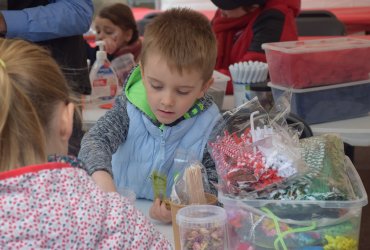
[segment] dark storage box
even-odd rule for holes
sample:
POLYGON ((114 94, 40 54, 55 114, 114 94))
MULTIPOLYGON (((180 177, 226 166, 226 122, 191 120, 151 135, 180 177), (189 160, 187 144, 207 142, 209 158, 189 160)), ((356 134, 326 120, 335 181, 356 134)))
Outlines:
POLYGON ((305 120, 309 124, 313 124, 347 119, 364 116, 368 114, 370 110, 370 80, 366 80, 364 81, 360 81, 348 83, 332 85, 320 87, 301 89, 288 88, 275 85, 271 83, 268 84, 272 90, 274 101, 285 91, 292 91, 291 108, 291 112, 296 114, 305 120))

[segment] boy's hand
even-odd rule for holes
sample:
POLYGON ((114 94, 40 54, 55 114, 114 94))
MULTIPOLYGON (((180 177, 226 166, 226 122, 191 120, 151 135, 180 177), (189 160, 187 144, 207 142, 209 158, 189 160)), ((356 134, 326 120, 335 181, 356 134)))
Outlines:
POLYGON ((97 171, 92 174, 92 178, 95 182, 103 191, 108 192, 115 192, 116 190, 115 185, 113 179, 110 174, 105 171, 97 171))
POLYGON ((170 223, 172 220, 171 214, 171 210, 167 209, 166 204, 167 203, 163 202, 158 198, 156 198, 151 207, 149 212, 149 216, 153 219, 158 220, 165 223, 170 223))

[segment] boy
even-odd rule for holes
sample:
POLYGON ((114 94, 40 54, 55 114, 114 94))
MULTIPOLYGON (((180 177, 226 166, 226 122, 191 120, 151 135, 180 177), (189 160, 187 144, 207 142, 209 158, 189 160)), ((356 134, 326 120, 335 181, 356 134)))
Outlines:
MULTIPOLYGON (((89 167, 88 172, 102 189, 106 191, 115 191, 115 187, 127 186, 134 190, 138 198, 154 199, 151 176, 154 171, 164 173, 167 177, 166 196, 170 195, 176 170, 173 166, 176 152, 180 150, 196 155, 197 159, 202 162, 206 169, 209 181, 217 182, 217 176, 214 164, 206 148, 208 138, 215 124, 220 117, 219 110, 211 98, 204 94, 213 82, 212 76, 217 54, 216 41, 208 19, 195 11, 183 8, 167 10, 157 17, 147 26, 145 31, 140 66, 133 70, 126 83, 124 93, 116 99, 116 104, 83 138, 79 156, 89 167)), ((167 222, 171 221, 170 211, 165 208, 165 204, 156 199, 151 209, 151 217, 167 222)))

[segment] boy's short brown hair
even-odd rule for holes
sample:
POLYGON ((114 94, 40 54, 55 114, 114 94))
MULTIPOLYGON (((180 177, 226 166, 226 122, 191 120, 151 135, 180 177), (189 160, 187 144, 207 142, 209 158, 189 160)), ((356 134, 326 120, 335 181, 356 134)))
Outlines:
POLYGON ((209 21, 204 15, 188 8, 174 8, 163 12, 153 19, 147 26, 144 33, 144 39, 141 57, 141 64, 145 70, 145 62, 150 53, 155 52, 160 54, 167 62, 170 69, 176 69, 181 75, 184 70, 196 70, 200 72, 204 81, 209 80, 212 76, 216 61, 217 53, 216 40, 209 21))

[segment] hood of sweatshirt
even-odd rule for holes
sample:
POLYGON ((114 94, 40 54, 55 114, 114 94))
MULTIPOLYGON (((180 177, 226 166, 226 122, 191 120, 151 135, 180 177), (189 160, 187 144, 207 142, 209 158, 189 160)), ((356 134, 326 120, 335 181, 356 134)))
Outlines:
MULTIPOLYGON (((126 82, 124 91, 128 101, 142 112, 149 118, 153 121, 152 122, 160 127, 165 124, 160 124, 151 109, 149 104, 147 100, 147 96, 141 74, 140 66, 136 66, 132 71, 128 77, 126 82)), ((174 122, 170 124, 166 124, 166 126, 173 126, 185 119, 188 119, 197 115, 203 112, 209 108, 213 104, 213 100, 210 96, 206 95, 207 96, 201 98, 197 100, 191 108, 180 118, 174 122)))

